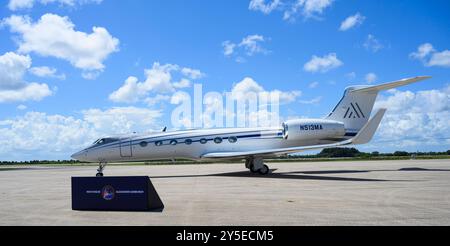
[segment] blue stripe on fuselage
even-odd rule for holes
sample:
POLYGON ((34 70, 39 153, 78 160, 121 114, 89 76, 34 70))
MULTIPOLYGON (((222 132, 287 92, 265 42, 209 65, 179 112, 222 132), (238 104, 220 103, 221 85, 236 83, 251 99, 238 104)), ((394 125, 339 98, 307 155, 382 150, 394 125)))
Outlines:
MULTIPOLYGON (((137 139, 126 139, 104 145, 88 147, 86 150, 92 150, 105 147, 113 147, 115 148, 120 147, 121 142, 125 142, 132 141, 132 146, 140 144, 140 142, 145 141, 148 143, 154 143, 160 141, 162 142, 170 140, 191 139, 193 138, 198 139, 191 142, 200 142, 201 139, 207 137, 207 142, 215 139, 210 136, 229 135, 233 135, 240 132, 232 132, 230 133, 221 133, 209 135, 202 135, 190 137, 173 137, 181 134, 181 133, 168 136, 167 135, 163 136, 150 137, 137 139)), ((257 137, 261 137, 261 132, 256 134, 240 135, 235 135, 239 139, 257 137)), ((268 131, 275 131, 273 130, 259 130, 255 132, 268 131)), ((276 133, 274 137, 280 136, 280 133, 276 133)), ((228 139, 230 137, 221 137, 224 139, 228 139)), ((167 143, 162 145, 168 145, 167 143)))

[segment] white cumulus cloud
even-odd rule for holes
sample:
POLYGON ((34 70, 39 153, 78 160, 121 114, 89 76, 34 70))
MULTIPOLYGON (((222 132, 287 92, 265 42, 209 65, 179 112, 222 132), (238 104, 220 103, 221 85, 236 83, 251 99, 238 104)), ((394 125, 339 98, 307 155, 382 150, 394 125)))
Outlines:
POLYGON ((370 84, 376 81, 377 79, 377 75, 374 73, 368 73, 367 75, 366 73, 365 80, 368 84, 370 84))
POLYGON ((240 43, 234 43, 228 40, 222 43, 223 51, 224 56, 229 57, 233 56, 237 56, 235 61, 241 62, 246 60, 241 56, 245 55, 248 56, 252 56, 256 54, 267 54, 271 52, 263 47, 263 43, 267 42, 269 38, 256 34, 253 35, 249 35, 243 38, 240 43))
POLYGON ((346 31, 363 23, 366 17, 360 14, 361 13, 355 13, 357 14, 347 17, 341 24, 339 30, 342 31, 346 31))
POLYGON ((435 49, 432 44, 428 43, 424 43, 418 47, 417 51, 410 54, 411 58, 419 60, 423 62, 425 66, 430 66, 428 67, 435 66, 446 67, 450 67, 450 51, 448 50, 444 50, 440 52, 435 50, 435 49))
POLYGON ((310 61, 309 61, 305 64, 304 65, 304 70, 310 72, 321 72, 323 73, 335 68, 339 67, 343 65, 343 62, 338 59, 336 53, 330 53, 322 57, 320 57, 313 55, 310 61))
POLYGON ((18 111, 19 110, 23 110, 27 109, 27 106, 22 104, 21 104, 17 106, 18 111))
POLYGON ((111 53, 118 51, 119 40, 113 37, 105 28, 93 26, 92 33, 87 33, 75 30, 75 26, 68 17, 63 17, 53 14, 44 14, 38 21, 34 22, 28 16, 18 16, 14 15, 3 20, 3 24, 10 27, 11 32, 19 34, 17 41, 19 47, 18 52, 26 54, 31 53, 35 53, 45 57, 50 56, 69 61, 74 66, 81 69, 86 72, 93 71, 101 71, 106 67, 103 63, 111 53))
POLYGON ((448 50, 444 50, 446 51, 438 52, 434 53, 428 63, 429 66, 437 66, 446 67, 450 67, 450 51, 448 50))
POLYGON ((403 148, 408 148, 413 151, 422 149, 428 146, 441 147, 450 146, 450 141, 449 137, 450 129, 450 86, 449 85, 439 90, 427 90, 415 92, 408 91, 390 90, 388 96, 381 96, 375 105, 375 109, 382 107, 388 109, 377 133, 377 137, 374 141, 373 145, 381 147, 403 148))
POLYGON ((16 89, 10 89, 0 90, 0 103, 8 102, 27 101, 31 100, 34 101, 39 101, 48 96, 52 95, 52 91, 49 88, 47 84, 29 83, 23 87, 16 89))
POLYGON ((261 35, 249 35, 243 39, 239 45, 239 47, 243 47, 245 49, 248 56, 251 56, 258 53, 267 53, 268 51, 261 46, 261 43, 265 42, 267 40, 261 35))
POLYGON ((269 14, 279 6, 280 6, 281 2, 280 0, 267 0, 269 1, 263 0, 251 0, 249 5, 249 9, 255 11, 260 11, 265 14, 269 14))
POLYGON ((115 102, 123 102, 132 103, 136 102, 142 98, 147 93, 139 88, 142 83, 138 83, 138 78, 134 77, 135 76, 131 76, 127 78, 125 82, 120 88, 109 95, 109 99, 115 102))
POLYGON ((425 58, 431 54, 431 53, 435 52, 435 50, 432 44, 428 43, 424 43, 418 47, 417 51, 410 54, 410 57, 416 59, 420 59, 420 60, 425 58))
POLYGON ((237 100, 244 100, 250 98, 252 98, 251 94, 259 96, 260 94, 273 96, 277 96, 279 99, 281 104, 284 104, 293 102, 302 95, 302 91, 283 91, 277 90, 267 91, 251 77, 245 77, 244 79, 234 85, 231 91, 232 96, 237 100))
POLYGON ((312 99, 308 100, 302 100, 298 101, 302 104, 305 104, 316 105, 320 103, 322 99, 322 98, 323 97, 319 96, 312 99))
POLYGON ((130 76, 119 89, 110 94, 109 99, 115 102, 134 103, 140 101, 146 97, 151 93, 163 94, 172 93, 178 89, 190 87, 191 85, 191 80, 201 78, 205 75, 199 70, 183 67, 185 68, 172 64, 166 64, 162 65, 156 61, 150 69, 145 69, 145 81, 139 82, 138 78, 130 76), (178 80, 174 80, 174 75, 175 75, 181 78, 178 80))
POLYGON ((295 2, 288 4, 288 9, 284 11, 283 19, 291 21, 295 19, 298 14, 299 13, 300 13, 306 18, 316 18, 322 14, 324 10, 332 5, 333 1, 334 0, 296 0, 295 2))
POLYGON ((31 154, 28 159, 34 159, 38 158, 47 159, 52 159, 52 155, 56 154, 56 152, 66 151, 65 159, 70 159, 70 154, 86 146, 97 137, 93 128, 85 121, 71 117, 67 117, 60 115, 49 115, 39 112, 28 112, 22 116, 0 121, 0 152, 5 159, 27 159, 27 152, 31 154))
POLYGON ((185 67, 181 69, 181 73, 186 76, 190 78, 191 79, 199 79, 205 77, 205 74, 200 71, 201 70, 196 69, 188 68, 185 67))
POLYGON ((307 86, 312 89, 317 87, 319 84, 320 83, 316 81, 311 83, 307 86))
POLYGON ((158 94, 156 96, 152 97, 148 97, 144 100, 149 106, 153 106, 159 103, 166 102, 164 101, 169 101, 171 100, 171 96, 168 95, 158 94))
POLYGON ((90 3, 94 3, 98 4, 102 2, 104 0, 9 0, 8 7, 10 10, 15 11, 25 9, 29 9, 33 7, 35 3, 38 3, 46 5, 52 3, 59 3, 57 4, 73 7, 77 5, 81 5, 90 3))
POLYGON ((32 62, 29 56, 20 55, 12 52, 8 52, 1 56, 0 57, 0 103, 8 102, 25 101, 31 100, 35 101, 39 101, 46 97, 51 95, 52 93, 47 84, 41 84, 34 82, 26 82, 23 77, 26 72, 30 67, 32 62))
POLYGON ((40 66, 42 67, 33 67, 29 69, 29 72, 39 77, 57 78, 58 79, 63 80, 66 78, 65 74, 59 74, 57 73, 57 69, 55 68, 44 66, 40 66))
POLYGON ((223 49, 223 53, 225 56, 229 56, 233 54, 234 52, 234 48, 235 50, 236 45, 235 43, 231 43, 233 42, 226 40, 228 41, 224 41, 222 44, 223 49))
POLYGON ((230 94, 236 102, 237 107, 235 112, 226 112, 227 115, 232 115, 237 119, 236 123, 238 127, 251 126, 249 127, 264 126, 278 126, 280 122, 279 107, 280 104, 286 104, 294 102, 302 95, 302 91, 281 91, 276 89, 272 90, 266 90, 263 86, 258 83, 251 77, 245 77, 245 78, 233 86, 230 94))
POLYGON ((283 20, 289 21, 293 21, 300 15, 307 19, 311 18, 320 19, 325 9, 331 6, 334 0, 251 0, 249 4, 249 10, 255 11, 259 11, 266 15, 276 11, 283 13, 283 20))
POLYGON ((154 110, 146 108, 130 107, 114 107, 106 110, 94 109, 83 110, 83 120, 91 124, 97 131, 101 131, 104 134, 123 134, 135 131, 144 132, 153 130, 158 124, 158 120, 162 115, 161 110, 154 110))
POLYGON ((19 55, 12 52, 8 52, 0 56, 0 88, 15 88, 24 87, 25 83, 22 78, 27 70, 31 65, 31 58, 28 56, 19 55))
POLYGON ((366 49, 375 53, 384 48, 383 44, 381 44, 381 43, 374 35, 370 34, 369 34, 366 39, 363 45, 365 49, 366 49))
POLYGON ((70 155, 75 152, 90 145, 93 141, 101 137, 119 134, 126 134, 134 132, 146 132, 159 129, 158 119, 162 116, 160 111, 145 108, 127 107, 117 107, 104 110, 98 109, 91 109, 83 110, 81 118, 56 114, 49 114, 41 112, 28 112, 21 116, 18 116, 10 119, 0 120, 0 153, 4 160, 45 159, 70 159, 70 155))

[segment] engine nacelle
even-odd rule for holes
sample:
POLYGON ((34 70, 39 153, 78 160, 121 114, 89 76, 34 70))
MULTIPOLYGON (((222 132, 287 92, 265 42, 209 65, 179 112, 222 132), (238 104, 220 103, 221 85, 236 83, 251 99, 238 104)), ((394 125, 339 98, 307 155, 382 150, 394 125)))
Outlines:
POLYGON ((283 123, 283 138, 291 140, 309 140, 316 139, 335 138, 344 137, 345 133, 344 123, 336 121, 331 120, 319 119, 298 119, 294 120, 289 120, 283 123))

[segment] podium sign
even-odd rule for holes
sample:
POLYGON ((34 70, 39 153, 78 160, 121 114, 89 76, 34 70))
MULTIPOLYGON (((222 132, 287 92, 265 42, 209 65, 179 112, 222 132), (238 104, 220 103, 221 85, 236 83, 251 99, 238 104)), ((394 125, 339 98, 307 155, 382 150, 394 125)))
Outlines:
POLYGON ((160 198, 148 176, 126 176, 122 177, 72 177, 72 210, 113 211, 162 211, 164 206, 160 198))

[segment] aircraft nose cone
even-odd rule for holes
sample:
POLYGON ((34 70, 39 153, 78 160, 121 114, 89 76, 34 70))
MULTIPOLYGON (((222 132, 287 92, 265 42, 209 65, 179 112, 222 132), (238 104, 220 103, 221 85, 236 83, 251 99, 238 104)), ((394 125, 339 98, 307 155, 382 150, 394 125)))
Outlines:
POLYGON ((78 152, 77 152, 71 155, 71 158, 77 160, 81 161, 82 157, 83 157, 84 151, 80 151, 78 152))

